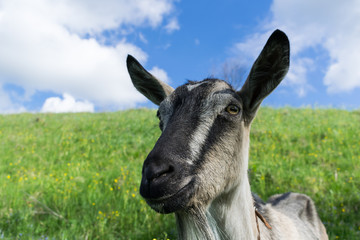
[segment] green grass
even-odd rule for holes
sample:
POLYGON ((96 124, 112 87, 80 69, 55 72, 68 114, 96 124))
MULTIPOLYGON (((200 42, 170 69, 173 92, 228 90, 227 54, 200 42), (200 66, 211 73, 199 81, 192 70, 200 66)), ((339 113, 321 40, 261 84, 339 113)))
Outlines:
MULTIPOLYGON (((174 216, 170 215, 160 215, 151 210, 142 199, 138 192, 141 175, 142 162, 160 134, 154 110, 131 110, 114 113, 82 114, 36 114, 0 115, 0 239, 42 239, 46 237, 50 239, 172 239, 176 237, 174 216)), ((360 239, 360 111, 298 109, 284 108, 280 109, 262 108, 252 126, 250 161, 250 178, 253 191, 259 194, 265 200, 272 194, 291 191, 305 193, 312 197, 316 203, 318 211, 327 229, 330 239, 360 239)))

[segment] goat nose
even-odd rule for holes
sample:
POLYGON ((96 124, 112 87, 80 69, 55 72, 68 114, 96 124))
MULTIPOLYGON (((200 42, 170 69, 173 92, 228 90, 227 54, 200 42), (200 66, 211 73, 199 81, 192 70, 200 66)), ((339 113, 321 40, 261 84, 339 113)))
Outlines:
POLYGON ((174 167, 172 165, 164 163, 164 164, 157 165, 159 164, 149 164, 148 166, 144 167, 144 176, 148 182, 167 179, 174 171, 174 167))

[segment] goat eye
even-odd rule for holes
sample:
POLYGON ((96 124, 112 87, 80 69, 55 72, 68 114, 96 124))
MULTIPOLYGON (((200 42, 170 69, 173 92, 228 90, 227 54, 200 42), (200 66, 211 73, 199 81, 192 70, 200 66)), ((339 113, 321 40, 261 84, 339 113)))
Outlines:
POLYGON ((233 104, 230 105, 226 107, 226 111, 232 115, 235 115, 239 113, 240 111, 239 107, 235 105, 231 105, 233 104))

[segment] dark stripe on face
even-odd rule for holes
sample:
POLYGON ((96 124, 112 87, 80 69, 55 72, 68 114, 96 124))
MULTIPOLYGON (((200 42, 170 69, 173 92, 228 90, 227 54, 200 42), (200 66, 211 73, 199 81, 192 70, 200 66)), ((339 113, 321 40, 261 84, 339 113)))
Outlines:
MULTIPOLYGON (((180 155, 182 159, 186 159, 188 163, 200 162, 198 158, 204 158, 204 154, 215 144, 217 139, 222 137, 222 135, 226 130, 225 126, 231 125, 233 121, 230 121, 220 114, 214 119, 208 118, 201 115, 205 113, 203 108, 205 107, 206 111, 211 115, 211 111, 219 111, 212 108, 211 105, 207 106, 208 102, 208 96, 217 88, 215 84, 219 84, 219 80, 206 80, 199 83, 185 85, 177 88, 171 97, 171 105, 166 106, 169 108, 171 106, 171 116, 169 116, 165 129, 154 149, 163 148, 167 151, 171 150, 171 156, 180 155), (208 126, 199 131, 199 127, 205 124, 206 119, 212 122, 208 126), (193 88, 187 88, 192 85, 198 85, 193 88)), ((214 94, 228 94, 232 95, 236 93, 231 89, 226 89, 215 92, 214 94)), ((223 82, 222 81, 220 86, 224 87, 223 82)))
POLYGON ((205 158, 209 155, 206 154, 211 151, 214 147, 224 143, 220 143, 222 142, 222 138, 226 135, 226 133, 235 127, 234 124, 236 124, 225 117, 221 115, 218 115, 214 122, 214 123, 210 129, 209 133, 201 150, 201 153, 199 154, 199 158, 195 160, 195 162, 196 168, 193 169, 196 171, 202 166, 207 159, 205 158))
POLYGON ((172 113, 167 122, 164 130, 154 148, 154 151, 158 151, 164 154, 169 154, 173 156, 177 156, 183 159, 191 160, 191 153, 189 147, 189 142, 191 142, 192 135, 195 131, 199 123, 200 115, 200 104, 206 97, 208 91, 204 91, 204 87, 209 88, 211 84, 204 83, 203 86, 198 87, 192 91, 188 91, 187 86, 182 86, 176 89, 172 96, 171 103, 172 113), (172 151, 167 153, 166 151, 172 151))

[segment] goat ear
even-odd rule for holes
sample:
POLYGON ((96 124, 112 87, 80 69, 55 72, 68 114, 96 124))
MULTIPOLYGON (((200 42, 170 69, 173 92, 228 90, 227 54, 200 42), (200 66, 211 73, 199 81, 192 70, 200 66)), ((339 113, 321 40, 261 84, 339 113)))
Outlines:
POLYGON ((279 84, 285 76, 288 71, 289 65, 289 58, 290 50, 289 41, 286 35, 281 30, 277 30, 272 33, 260 54, 253 65, 251 69, 248 77, 242 88, 238 93, 243 98, 244 109, 248 114, 250 122, 253 119, 263 99, 271 93, 279 84))
POLYGON ((128 54, 127 61, 127 68, 132 81, 136 89, 151 101, 155 104, 158 105, 169 95, 175 90, 172 87, 161 81, 157 79, 151 74, 145 70, 139 62, 132 56, 128 54))

